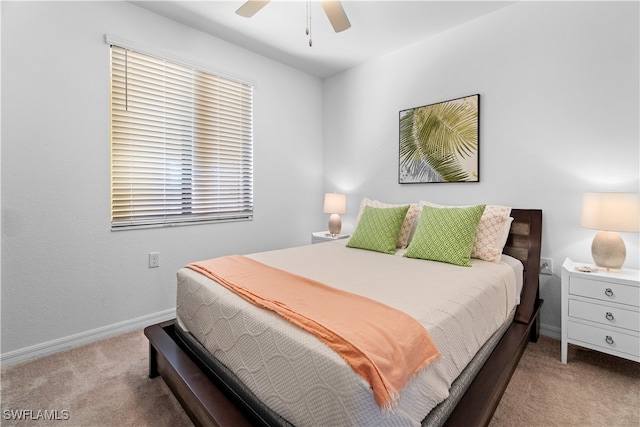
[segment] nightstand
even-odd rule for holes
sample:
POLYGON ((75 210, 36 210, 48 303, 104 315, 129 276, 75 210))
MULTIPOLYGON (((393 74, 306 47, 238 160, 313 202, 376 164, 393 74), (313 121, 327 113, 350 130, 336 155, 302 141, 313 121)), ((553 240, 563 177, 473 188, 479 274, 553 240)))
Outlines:
POLYGON ((331 236, 328 231, 322 231, 320 232, 316 232, 312 233, 312 242, 313 244, 336 240, 341 239, 345 239, 349 237, 351 235, 347 234, 340 234, 335 236, 331 236))
POLYGON ((577 271, 575 267, 582 265, 567 258, 562 266, 561 299, 562 323, 561 363, 567 363, 567 344, 573 344, 635 361, 640 362, 640 271, 627 268, 618 273, 599 271, 590 273, 577 271))

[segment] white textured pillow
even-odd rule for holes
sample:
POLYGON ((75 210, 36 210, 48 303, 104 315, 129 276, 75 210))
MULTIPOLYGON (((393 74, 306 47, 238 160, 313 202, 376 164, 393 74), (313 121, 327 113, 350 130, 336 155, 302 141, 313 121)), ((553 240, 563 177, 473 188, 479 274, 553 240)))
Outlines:
MULTIPOLYGON (((417 202, 409 205, 409 207, 401 228, 396 245, 397 248, 406 248, 415 230, 416 220, 420 212, 420 206, 417 202)), ((369 199, 365 197, 362 200, 356 220, 355 224, 356 228, 366 205, 376 208, 386 208, 403 206, 407 204, 391 204, 369 199)))
MULTIPOLYGON (((499 262, 501 259, 501 254, 509 234, 510 227, 513 220, 510 216, 511 208, 506 206, 496 205, 486 205, 485 209, 477 228, 472 250, 471 257, 493 262, 499 262)), ((420 201, 420 208, 424 205, 435 207, 454 207, 452 206, 444 206, 425 201, 420 201)), ((456 206, 459 207, 467 207, 465 206, 456 206)))

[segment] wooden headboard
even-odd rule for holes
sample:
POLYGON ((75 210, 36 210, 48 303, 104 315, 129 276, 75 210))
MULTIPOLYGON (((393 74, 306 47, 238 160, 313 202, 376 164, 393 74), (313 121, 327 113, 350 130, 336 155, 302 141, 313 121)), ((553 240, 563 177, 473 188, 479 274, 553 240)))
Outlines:
POLYGON ((514 218, 506 245, 503 249, 503 253, 518 259, 524 264, 524 283, 521 295, 521 301, 515 315, 515 321, 522 323, 529 323, 537 307, 539 292, 538 293, 541 247, 542 223, 542 211, 535 209, 512 209, 511 216, 514 218))

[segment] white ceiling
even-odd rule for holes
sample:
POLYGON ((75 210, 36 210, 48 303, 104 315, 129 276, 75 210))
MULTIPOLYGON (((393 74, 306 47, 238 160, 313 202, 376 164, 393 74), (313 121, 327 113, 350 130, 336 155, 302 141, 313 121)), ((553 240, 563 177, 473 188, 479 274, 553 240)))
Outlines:
POLYGON ((309 73, 324 78, 377 57, 417 42, 514 3, 513 1, 413 1, 391 0, 381 1, 343 0, 342 5, 351 23, 351 28, 336 34, 318 1, 310 1, 312 46, 309 48, 306 30, 307 2, 303 0, 273 0, 251 18, 240 17, 235 12, 246 0, 208 1, 175 1, 131 1, 136 5, 309 73))

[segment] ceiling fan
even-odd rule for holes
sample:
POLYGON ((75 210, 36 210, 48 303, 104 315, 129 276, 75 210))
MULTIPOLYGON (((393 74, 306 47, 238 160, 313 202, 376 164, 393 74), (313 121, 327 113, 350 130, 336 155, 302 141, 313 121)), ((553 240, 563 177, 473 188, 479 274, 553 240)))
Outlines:
MULTIPOLYGON (((320 2, 325 12, 335 31, 336 32, 341 32, 351 27, 349 20, 339 0, 321 0, 320 2)), ((270 0, 249 0, 236 10, 236 14, 245 17, 250 18, 270 2, 270 0)))

